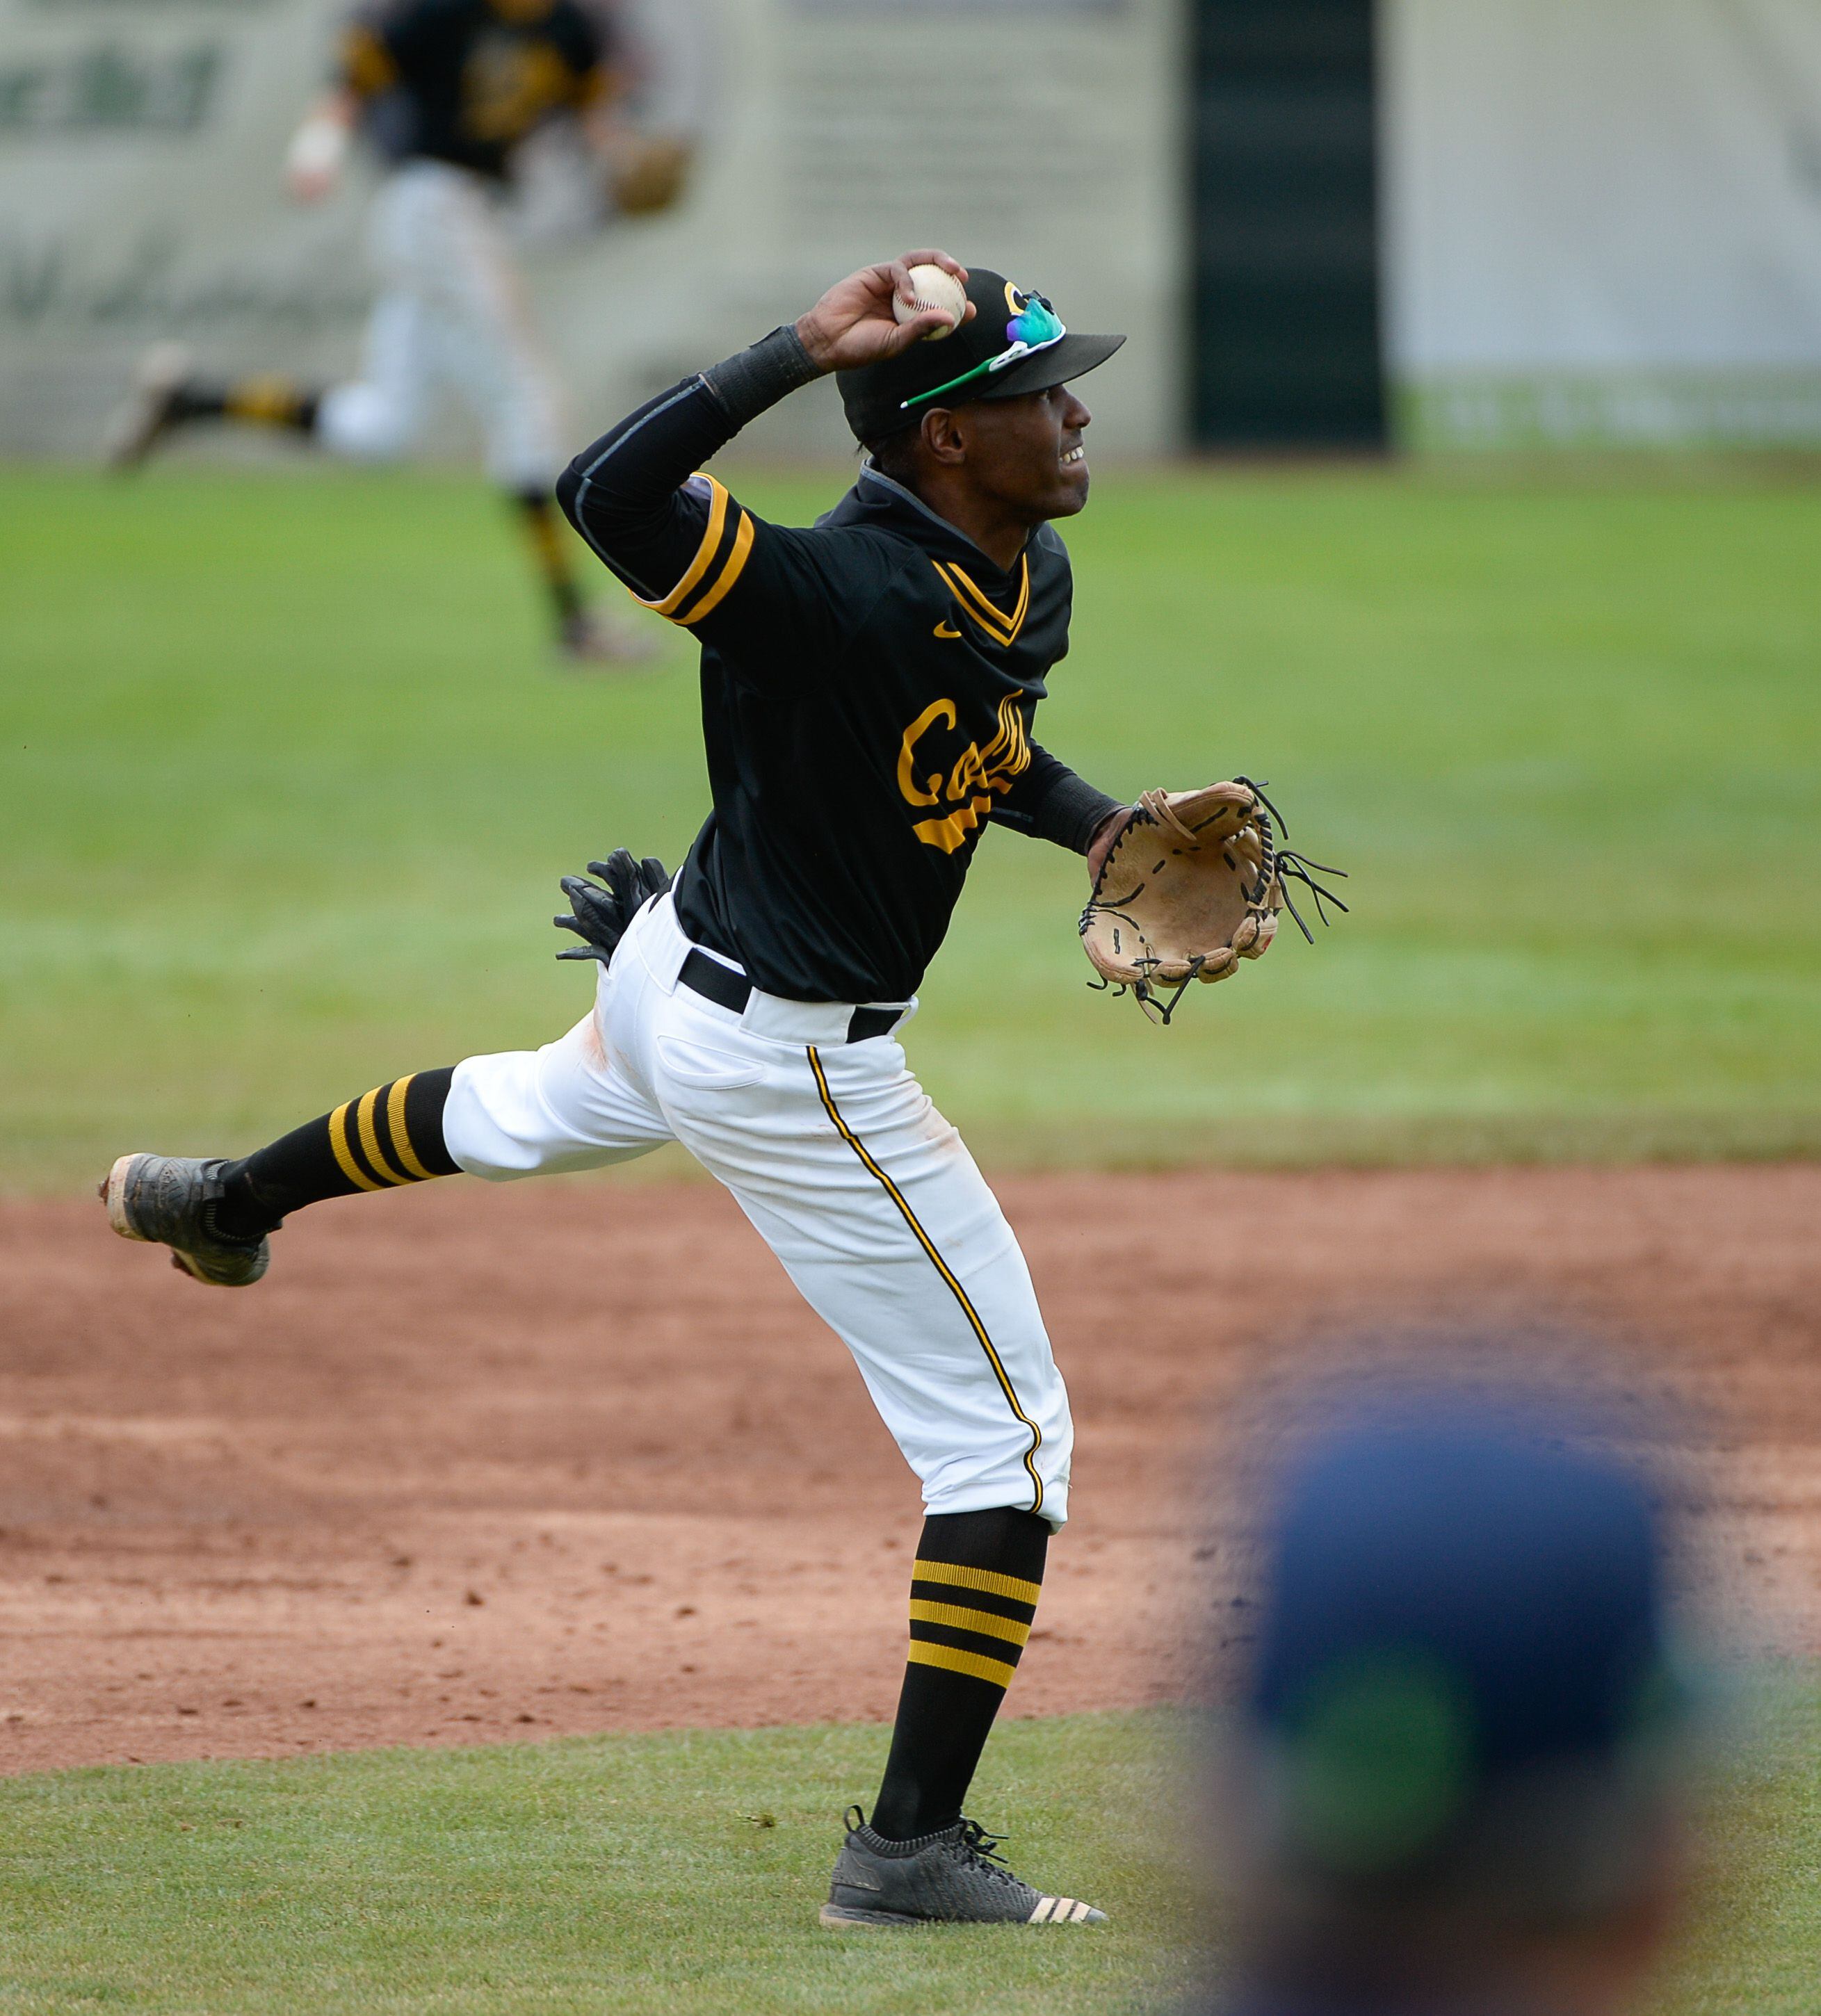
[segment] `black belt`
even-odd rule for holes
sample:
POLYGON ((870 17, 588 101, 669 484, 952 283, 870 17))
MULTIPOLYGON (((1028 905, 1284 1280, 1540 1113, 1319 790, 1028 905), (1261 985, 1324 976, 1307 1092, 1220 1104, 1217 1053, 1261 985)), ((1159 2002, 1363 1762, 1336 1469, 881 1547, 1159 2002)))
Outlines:
MULTIPOLYGON (((743 1013, 754 991, 751 981, 695 948, 690 950, 678 975, 682 983, 701 995, 737 1014, 743 1013)), ((845 1041, 851 1045, 889 1034, 902 1018, 902 1010, 856 1006, 852 1012, 845 1041)))

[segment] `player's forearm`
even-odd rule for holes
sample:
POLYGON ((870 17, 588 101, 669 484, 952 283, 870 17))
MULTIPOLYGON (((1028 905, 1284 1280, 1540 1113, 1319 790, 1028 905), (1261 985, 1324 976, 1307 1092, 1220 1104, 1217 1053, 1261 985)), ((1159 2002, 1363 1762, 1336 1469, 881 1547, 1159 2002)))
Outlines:
POLYGON ((359 113, 359 103, 352 91, 338 87, 322 95, 297 128, 287 150, 285 164, 286 182, 294 196, 305 201, 316 200, 331 193, 345 165, 359 113))
POLYGON ((1046 751, 1033 744, 1031 762, 993 813, 995 822, 1051 842, 1084 855, 1108 816, 1123 808, 1121 802, 1097 789, 1046 751))
POLYGON ((670 585, 670 562, 694 553, 700 535, 678 524, 677 491, 749 420, 818 374, 792 331, 781 329, 751 348, 648 401, 578 456, 557 483, 558 501, 572 522, 597 553, 639 588, 661 589, 670 585))

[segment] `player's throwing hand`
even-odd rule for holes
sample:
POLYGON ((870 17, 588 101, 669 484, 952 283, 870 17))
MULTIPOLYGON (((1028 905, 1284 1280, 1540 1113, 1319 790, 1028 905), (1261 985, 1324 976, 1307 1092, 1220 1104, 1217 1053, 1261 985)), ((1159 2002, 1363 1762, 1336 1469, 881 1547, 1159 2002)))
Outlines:
MULTIPOLYGON (((831 288, 795 325, 797 335, 813 362, 824 373, 856 369, 897 356, 926 337, 954 326, 950 316, 941 310, 929 310, 900 323, 893 309, 894 297, 910 306, 916 297, 910 270, 914 265, 934 264, 965 286, 968 270, 950 256, 936 249, 908 252, 898 259, 862 268, 831 288)), ((970 301, 961 319, 972 320, 976 309, 970 301)))

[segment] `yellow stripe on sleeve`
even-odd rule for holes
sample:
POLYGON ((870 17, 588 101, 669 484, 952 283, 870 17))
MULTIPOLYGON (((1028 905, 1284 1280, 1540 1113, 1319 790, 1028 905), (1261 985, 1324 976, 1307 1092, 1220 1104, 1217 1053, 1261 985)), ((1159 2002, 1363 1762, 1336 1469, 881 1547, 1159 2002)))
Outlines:
POLYGON ((913 1563, 912 1580, 943 1584, 1002 1597, 1034 1607, 1041 1597, 1041 1585, 997 1572, 919 1558, 913 1563))
POLYGON ((376 1088, 361 1097, 357 1109, 360 1146, 370 1165, 386 1183, 395 1186, 406 1183, 409 1179, 388 1161, 379 1147, 374 1120, 380 1089, 376 1088))
POLYGON ((921 1640, 912 1640, 907 1651, 910 1661, 947 1669, 990 1683, 1003 1689, 1008 1688, 1016 1670, 1011 1664, 921 1640))
POLYGON ((687 572, 669 594, 655 601, 633 597, 660 616, 673 617, 705 576, 721 542, 730 500, 727 491, 718 481, 709 476, 712 499, 709 514, 703 539, 687 572))
POLYGON ((341 55, 342 77, 348 88, 358 96, 370 98, 394 88, 398 80, 398 67, 385 44, 370 29, 358 24, 348 31, 343 40, 341 55))
POLYGON ((706 617, 720 603, 736 584, 748 561, 755 542, 754 521, 749 514, 742 511, 737 531, 727 565, 713 588, 693 610, 676 620, 690 627, 706 617))
POLYGON ((369 1177, 354 1157, 347 1132, 349 1105, 345 1102, 331 1114, 328 1125, 329 1139, 334 1154, 344 1174, 362 1191, 373 1192, 384 1186, 369 1177))
POLYGON ((1032 1625, 989 1612, 950 1604, 912 1599, 908 1611, 911 1622, 939 1625, 997 1638, 1022 1647, 1028 1642, 1032 1625))
POLYGON ((412 1074, 394 1082, 388 1098, 386 1117, 391 1147, 400 1163, 412 1178, 431 1181, 431 1175, 416 1157, 409 1139, 406 1119, 406 1102, 407 1089, 416 1074, 412 1074))

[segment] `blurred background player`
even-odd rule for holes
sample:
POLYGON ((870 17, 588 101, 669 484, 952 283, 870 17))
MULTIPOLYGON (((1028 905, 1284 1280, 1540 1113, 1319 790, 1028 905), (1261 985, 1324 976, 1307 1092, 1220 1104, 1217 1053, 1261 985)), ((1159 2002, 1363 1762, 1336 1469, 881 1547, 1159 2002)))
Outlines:
POLYGON ((1278 1510, 1266 1620, 1216 1815, 1221 1847, 1233 1864, 1222 2010, 1249 2016, 1614 2016, 1638 1996, 1682 1912, 1686 1718, 1665 1653, 1662 1546, 1650 1492, 1614 1460, 1576 1453, 1588 1424, 1564 1417, 1522 1418, 1487 1403, 1433 1395, 1332 1428, 1293 1469, 1278 1510))
POLYGON ((116 467, 136 466, 171 433, 198 421, 224 419, 287 430, 348 459, 380 462, 403 455, 421 435, 438 391, 453 393, 481 424, 489 477, 507 492, 527 535, 563 657, 575 661, 638 662, 652 656, 655 643, 632 618, 609 618, 583 606, 552 502, 555 476, 568 457, 555 373, 535 332, 500 210, 521 149, 532 136, 564 117, 578 124, 622 215, 666 208, 680 194, 688 161, 682 142, 640 135, 618 114, 617 34, 608 16, 574 0, 382 0, 355 15, 344 33, 334 83, 297 128, 286 164, 287 185, 299 202, 320 202, 337 187, 357 135, 370 142, 388 167, 370 214, 370 253, 380 289, 370 319, 360 376, 325 389, 268 372, 220 382, 198 376, 181 346, 160 344, 143 359, 134 393, 110 426, 106 454, 116 467))

